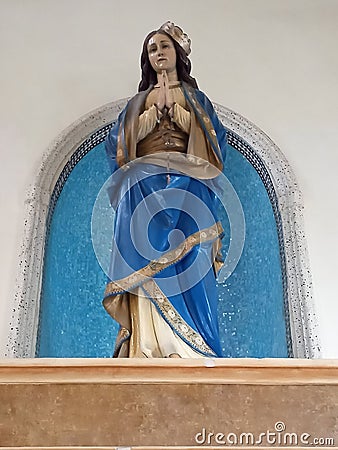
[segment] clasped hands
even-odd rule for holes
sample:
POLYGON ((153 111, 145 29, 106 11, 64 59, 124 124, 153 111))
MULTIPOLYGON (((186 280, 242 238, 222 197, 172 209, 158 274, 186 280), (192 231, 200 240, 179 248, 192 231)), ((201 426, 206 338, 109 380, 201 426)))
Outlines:
POLYGON ((171 118, 173 115, 173 107, 174 103, 172 99, 172 94, 170 93, 168 76, 166 70, 164 70, 158 75, 159 90, 156 105, 157 109, 163 114, 168 113, 171 118))

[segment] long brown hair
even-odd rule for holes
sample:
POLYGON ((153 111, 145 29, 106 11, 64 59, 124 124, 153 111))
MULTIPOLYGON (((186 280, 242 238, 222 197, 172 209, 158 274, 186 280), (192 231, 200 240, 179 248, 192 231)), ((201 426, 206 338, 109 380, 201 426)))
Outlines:
POLYGON ((178 79, 179 81, 183 81, 189 84, 194 88, 199 89, 195 78, 190 76, 191 68, 191 63, 185 52, 181 46, 175 41, 166 33, 162 30, 156 30, 149 33, 145 39, 142 50, 141 57, 141 80, 138 87, 138 92, 147 90, 150 85, 155 85, 157 82, 157 75, 155 71, 151 66, 148 56, 148 50, 147 46, 149 41, 151 37, 158 33, 163 34, 169 37, 173 43, 176 51, 176 67, 178 79))

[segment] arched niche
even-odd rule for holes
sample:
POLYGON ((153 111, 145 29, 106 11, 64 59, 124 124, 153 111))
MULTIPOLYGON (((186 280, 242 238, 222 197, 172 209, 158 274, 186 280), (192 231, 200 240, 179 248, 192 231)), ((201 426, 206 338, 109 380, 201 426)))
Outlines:
MULTIPOLYGON (((127 100, 123 99, 103 106, 81 118, 64 131, 47 150, 35 181, 26 200, 27 213, 11 322, 11 330, 7 347, 7 357, 60 356, 43 354, 38 336, 44 321, 42 310, 51 306, 41 301, 47 290, 53 291, 53 279, 46 280, 45 268, 51 258, 48 254, 48 246, 54 246, 50 226, 55 217, 55 210, 66 195, 64 190, 69 189, 68 199, 71 205, 71 183, 66 183, 80 167, 83 161, 92 157, 92 168, 102 155, 103 141, 127 100)), ((279 289, 284 333, 286 351, 278 350, 276 354, 266 354, 262 351, 253 352, 243 350, 237 356, 269 356, 311 358, 318 357, 320 353, 312 301, 312 286, 303 227, 302 211, 303 207, 301 194, 291 168, 281 151, 260 129, 240 115, 218 104, 214 104, 215 110, 228 131, 228 142, 230 150, 230 158, 242 158, 254 178, 259 178, 262 189, 260 197, 268 201, 274 223, 273 228, 278 248, 276 264, 280 265, 279 289)), ((64 314, 67 322, 81 320, 80 311, 86 310, 87 317, 101 306, 99 294, 85 304, 77 304, 78 312, 67 296, 67 286, 57 295, 64 300, 63 307, 51 312, 50 321, 64 314)), ((114 325, 106 315, 101 325, 106 337, 98 354, 80 349, 77 355, 66 353, 62 356, 110 356, 113 343, 114 325)), ((69 346, 75 346, 85 334, 87 339, 91 339, 89 327, 79 326, 69 346)), ((96 289, 102 282, 102 293, 104 286, 104 275, 96 275, 96 289)), ((88 283, 83 279, 82 288, 93 294, 88 283)), ((228 336, 232 345, 236 346, 236 339, 231 341, 234 331, 229 329, 228 336)), ((62 326, 58 326, 60 343, 62 347, 62 326)), ((225 349, 225 356, 235 356, 229 349, 225 349)), ((279 325, 276 321, 274 332, 280 333, 279 325)), ((229 308, 226 314, 237 314, 229 308)), ((50 337, 45 332, 44 343, 50 337)), ((271 294, 270 303, 275 301, 271 294)), ((89 174, 88 180, 93 181, 89 174)), ((95 321, 95 316, 89 319, 95 321)))

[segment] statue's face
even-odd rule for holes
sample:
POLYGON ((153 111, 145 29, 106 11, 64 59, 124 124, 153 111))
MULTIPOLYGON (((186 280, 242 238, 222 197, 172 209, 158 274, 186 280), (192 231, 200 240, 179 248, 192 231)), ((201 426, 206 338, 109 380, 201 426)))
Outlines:
POLYGON ((173 43, 171 39, 167 36, 163 34, 158 33, 153 36, 150 39, 147 46, 149 60, 152 67, 157 73, 161 73, 164 69, 168 73, 176 70, 176 51, 173 43))

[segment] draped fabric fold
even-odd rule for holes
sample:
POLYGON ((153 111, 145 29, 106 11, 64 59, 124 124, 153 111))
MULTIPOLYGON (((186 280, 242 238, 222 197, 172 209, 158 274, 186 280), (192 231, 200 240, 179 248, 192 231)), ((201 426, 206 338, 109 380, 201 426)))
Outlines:
MULTIPOLYGON (((165 151, 154 154, 150 145, 146 156, 139 158, 137 141, 138 117, 144 110, 145 101, 151 89, 140 93, 130 100, 106 140, 106 149, 113 174, 108 192, 111 204, 115 211, 114 235, 109 277, 111 281, 107 284, 103 304, 106 310, 120 325, 114 356, 125 357, 136 355, 135 346, 141 344, 136 340, 137 331, 150 325, 146 323, 138 323, 133 311, 140 295, 150 303, 154 311, 176 339, 198 356, 222 356, 218 329, 216 271, 215 255, 219 252, 223 230, 217 216, 219 206, 217 178, 222 169, 226 148, 226 131, 220 122, 210 102, 204 94, 183 83, 182 88, 191 116, 191 129, 188 137, 186 152, 165 151)), ((171 339, 165 330, 163 339, 171 339)), ((182 350, 182 355, 190 353, 182 350)), ((162 338, 156 335, 158 341, 162 338)))

